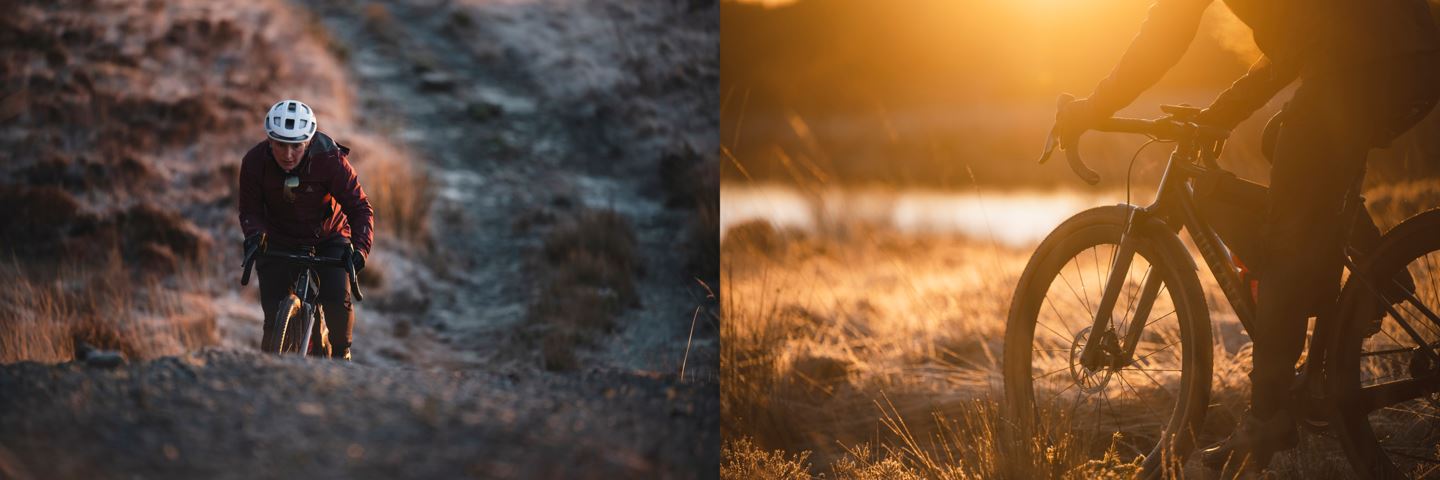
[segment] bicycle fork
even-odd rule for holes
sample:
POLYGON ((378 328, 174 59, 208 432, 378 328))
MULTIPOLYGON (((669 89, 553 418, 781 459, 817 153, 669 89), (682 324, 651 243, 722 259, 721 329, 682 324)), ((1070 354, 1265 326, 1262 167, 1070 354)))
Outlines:
POLYGON ((1115 305, 1124 286, 1139 241, 1136 229, 1136 210, 1131 210, 1110 270, 1092 327, 1090 337, 1081 353, 1080 362, 1087 369, 1093 371, 1104 367, 1121 368, 1130 362, 1147 318, 1158 294, 1162 281, 1148 272, 1142 281, 1141 294, 1136 304, 1133 319, 1126 330, 1124 340, 1117 339, 1110 327, 1115 305))
POLYGON ((300 356, 307 357, 310 353, 315 318, 314 311, 316 307, 312 302, 308 301, 309 290, 311 286, 310 272, 307 268, 300 279, 301 289, 295 293, 301 300, 301 314, 305 324, 302 339, 300 356))
MULTIPOLYGON (((1137 226, 1145 223, 1146 210, 1131 210, 1107 280, 1104 292, 1090 332, 1090 337, 1081 353, 1081 365, 1092 371, 1102 367, 1122 368, 1130 364, 1149 315, 1164 281, 1147 272, 1143 280, 1140 295, 1135 304, 1135 311, 1122 339, 1116 338, 1110 327, 1114 308, 1136 252, 1136 245, 1142 240, 1137 226)), ((1215 277, 1241 323, 1248 331, 1252 331, 1254 300, 1242 280, 1228 250, 1212 229, 1205 227, 1191 199, 1193 195, 1189 183, 1179 183, 1175 187, 1184 189, 1184 194, 1171 197, 1161 193, 1171 208, 1178 208, 1178 213, 1211 272, 1215 277)))

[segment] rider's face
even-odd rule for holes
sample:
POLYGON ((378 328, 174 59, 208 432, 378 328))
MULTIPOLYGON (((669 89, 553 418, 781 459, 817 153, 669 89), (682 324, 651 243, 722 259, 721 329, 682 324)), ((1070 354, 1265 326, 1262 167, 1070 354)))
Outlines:
POLYGON ((288 172, 298 166, 308 145, 308 141, 299 143, 290 143, 280 142, 270 138, 269 145, 278 164, 282 169, 288 172))

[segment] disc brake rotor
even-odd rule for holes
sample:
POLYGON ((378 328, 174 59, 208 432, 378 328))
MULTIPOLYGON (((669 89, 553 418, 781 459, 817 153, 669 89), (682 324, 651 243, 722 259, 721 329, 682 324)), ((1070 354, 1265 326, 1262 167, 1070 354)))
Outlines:
MULTIPOLYGON (((1093 394, 1102 391, 1111 379, 1114 371, 1109 369, 1092 370, 1085 367, 1081 362, 1081 356, 1088 341, 1089 334, 1092 327, 1086 327, 1078 332, 1072 343, 1069 359, 1069 368, 1072 379, 1079 390, 1087 394, 1093 394)), ((1104 364, 1109 362, 1100 362, 1104 364)))

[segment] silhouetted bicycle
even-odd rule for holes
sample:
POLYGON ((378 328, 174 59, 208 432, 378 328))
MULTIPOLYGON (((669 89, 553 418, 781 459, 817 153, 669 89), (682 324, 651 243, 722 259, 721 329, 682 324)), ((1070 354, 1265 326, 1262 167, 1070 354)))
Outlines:
POLYGON ((262 340, 262 351, 283 356, 289 354, 329 357, 331 352, 322 310, 318 306, 319 278, 313 269, 324 267, 338 267, 346 270, 352 294, 357 302, 363 300, 354 267, 347 256, 354 254, 353 247, 348 245, 345 256, 340 258, 316 256, 314 247, 303 248, 296 251, 281 251, 256 247, 246 252, 240 285, 247 285, 253 265, 259 256, 305 267, 291 288, 290 295, 282 299, 277 309, 273 328, 265 331, 262 340))
MULTIPOLYGON (((1146 478, 1177 471, 1194 447, 1210 401, 1213 350, 1210 314, 1194 260, 1177 233, 1185 229, 1242 325, 1252 332, 1256 286, 1244 261, 1255 262, 1255 226, 1230 221, 1227 216, 1262 213, 1265 188, 1239 179, 1216 163, 1229 132, 1193 123, 1198 107, 1162 105, 1165 116, 1154 120, 1114 118, 1102 122, 1096 130, 1140 134, 1175 144, 1151 206, 1122 204, 1085 210, 1062 223, 1038 247, 1019 280, 1010 309, 1005 339, 1004 385, 1010 442, 1059 442, 1065 437, 1093 447, 1085 453, 1095 455, 1112 444, 1122 453, 1143 454, 1146 478), (1247 207, 1214 205, 1228 201, 1247 207)), ((1440 474, 1440 411, 1440 318, 1435 311, 1440 292, 1440 210, 1431 210, 1407 219, 1381 236, 1365 211, 1358 181, 1345 204, 1346 218, 1355 218, 1343 256, 1349 275, 1336 301, 1320 307, 1305 361, 1297 370, 1293 411, 1303 424, 1337 438, 1361 478, 1399 478, 1440 474)), ((1077 175, 1092 185, 1100 179, 1081 159, 1072 138, 1063 146, 1052 132, 1042 162, 1060 145, 1077 175)), ((1074 98, 1062 95, 1061 106, 1074 98)))

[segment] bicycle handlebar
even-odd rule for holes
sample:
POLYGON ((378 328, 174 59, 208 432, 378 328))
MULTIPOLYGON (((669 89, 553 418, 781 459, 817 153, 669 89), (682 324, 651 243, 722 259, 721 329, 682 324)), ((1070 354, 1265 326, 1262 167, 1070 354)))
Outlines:
POLYGON ((273 252, 268 250, 261 250, 257 245, 247 250, 242 269, 241 285, 248 285, 252 267, 258 257, 274 258, 310 268, 317 267, 338 267, 346 270, 351 291, 356 301, 363 301, 363 295, 360 289, 353 263, 347 260, 349 255, 354 255, 353 245, 347 245, 347 251, 345 257, 324 257, 283 252, 273 252))
MULTIPOLYGON (((1143 119, 1114 117, 1100 120, 1093 126, 1094 130, 1106 132, 1142 134, 1162 140, 1175 141, 1202 139, 1218 141, 1228 138, 1229 131, 1188 121, 1191 115, 1173 114, 1157 119, 1143 119)), ((1057 147, 1066 152, 1067 162, 1076 175, 1088 184, 1093 185, 1098 184, 1100 176, 1084 162, 1080 155, 1078 142, 1081 132, 1074 133, 1066 131, 1057 117, 1057 122, 1048 136, 1039 164, 1047 162, 1057 147)), ((1076 98, 1071 94, 1061 94, 1057 101, 1057 111, 1061 111, 1076 98)), ((1180 111, 1179 107, 1162 106, 1162 110, 1171 111, 1180 111)))

